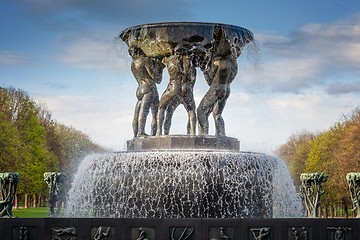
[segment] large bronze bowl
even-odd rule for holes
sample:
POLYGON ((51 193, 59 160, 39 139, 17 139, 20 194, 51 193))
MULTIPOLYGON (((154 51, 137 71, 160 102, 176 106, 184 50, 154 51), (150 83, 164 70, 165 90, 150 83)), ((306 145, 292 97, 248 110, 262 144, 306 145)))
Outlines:
POLYGON ((232 25, 214 23, 192 22, 165 22, 161 23, 144 24, 128 28, 122 31, 119 35, 122 40, 130 47, 140 47, 148 57, 162 57, 171 55, 175 47, 180 44, 189 46, 190 47, 201 47, 205 49, 209 49, 214 39, 218 34, 219 30, 223 32, 222 36, 222 41, 225 47, 228 45, 242 49, 245 45, 254 39, 252 32, 244 28, 232 25))

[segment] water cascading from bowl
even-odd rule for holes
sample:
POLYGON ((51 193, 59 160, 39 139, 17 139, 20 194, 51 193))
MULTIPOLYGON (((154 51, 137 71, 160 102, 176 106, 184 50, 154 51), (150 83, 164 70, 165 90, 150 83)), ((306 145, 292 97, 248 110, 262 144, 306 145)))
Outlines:
POLYGON ((301 208, 292 181, 282 160, 277 158, 258 153, 240 152, 206 151, 174 151, 168 152, 160 151, 158 152, 123 152, 100 155, 91 155, 84 159, 73 182, 73 187, 69 193, 70 199, 67 205, 67 215, 73 217, 146 218, 144 217, 166 218, 246 218, 297 217, 301 215, 301 208))

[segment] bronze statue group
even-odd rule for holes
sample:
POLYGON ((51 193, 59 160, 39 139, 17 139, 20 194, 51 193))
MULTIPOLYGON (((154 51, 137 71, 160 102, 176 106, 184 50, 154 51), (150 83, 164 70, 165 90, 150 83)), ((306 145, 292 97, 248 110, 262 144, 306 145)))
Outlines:
POLYGON ((222 114, 227 100, 230 94, 230 85, 234 79, 237 73, 237 63, 236 59, 240 56, 241 50, 236 44, 232 44, 227 39, 224 33, 220 27, 214 34, 213 41, 207 46, 185 43, 179 43, 174 47, 169 55, 161 57, 148 57, 138 46, 133 46, 129 47, 129 53, 133 60, 131 66, 131 70, 138 83, 138 87, 136 93, 137 101, 134 114, 133 125, 134 137, 141 137, 146 136, 145 131, 146 119, 151 110, 152 117, 151 130, 150 135, 157 136, 170 133, 171 122, 173 114, 178 106, 182 104, 185 108, 188 114, 187 131, 187 135, 196 135, 196 128, 198 124, 198 135, 209 135, 209 126, 208 117, 212 112, 214 117, 216 136, 225 136, 225 126, 222 114), (201 68, 209 88, 196 109, 193 90, 195 84, 197 67, 201 68), (167 86, 160 99, 156 85, 162 83, 162 74, 165 67, 167 68, 170 78, 167 86))

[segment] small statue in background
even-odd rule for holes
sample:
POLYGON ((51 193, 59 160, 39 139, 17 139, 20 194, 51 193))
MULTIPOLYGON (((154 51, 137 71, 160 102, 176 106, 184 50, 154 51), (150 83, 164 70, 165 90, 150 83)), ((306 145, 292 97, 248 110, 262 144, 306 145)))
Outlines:
POLYGON ((299 195, 302 199, 306 208, 308 217, 313 218, 318 217, 318 209, 320 201, 320 197, 325 193, 322 189, 322 184, 327 181, 328 176, 324 175, 324 173, 320 172, 316 172, 318 173, 302 173, 300 176, 301 183, 299 195))
POLYGON ((346 179, 349 187, 350 195, 352 201, 353 207, 352 211, 356 211, 356 218, 360 218, 360 173, 349 173, 346 175, 346 179))
POLYGON ((62 203, 64 202, 64 197, 65 197, 63 185, 64 185, 66 178, 66 177, 63 173, 57 172, 47 172, 45 173, 44 174, 44 180, 47 184, 49 188, 49 197, 50 211, 49 216, 53 217, 57 217, 59 215, 62 203), (58 206, 56 214, 54 211, 55 206, 56 208, 56 203, 58 206))
POLYGON ((14 203, 17 187, 17 183, 19 182, 20 178, 20 177, 19 173, 15 172, 9 172, 7 173, 0 173, 0 217, 3 217, 14 218, 12 211, 12 208, 14 203))
POLYGON ((129 47, 129 53, 133 60, 131 66, 131 70, 135 78, 138 83, 138 87, 136 92, 137 102, 135 108, 133 123, 133 127, 134 137, 138 137, 145 136, 146 119, 151 108, 152 116, 151 131, 151 135, 155 135, 156 131, 156 119, 159 103, 159 95, 157 89, 156 84, 160 84, 162 80, 162 71, 165 66, 161 63, 161 59, 148 57, 145 54, 140 48, 136 47, 129 47))

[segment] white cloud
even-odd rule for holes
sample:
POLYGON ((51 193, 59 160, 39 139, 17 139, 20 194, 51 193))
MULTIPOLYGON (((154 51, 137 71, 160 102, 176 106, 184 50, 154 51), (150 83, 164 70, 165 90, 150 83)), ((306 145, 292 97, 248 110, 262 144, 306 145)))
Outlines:
POLYGON ((313 91, 302 94, 291 94, 293 93, 284 94, 272 97, 268 100, 268 104, 271 111, 284 129, 295 131, 297 130, 306 129, 311 131, 324 130, 334 123, 340 120, 339 118, 342 114, 346 114, 355 108, 360 99, 360 97, 354 94, 348 95, 340 95, 336 97, 320 91, 313 91))
POLYGON ((132 138, 131 125, 133 108, 132 110, 132 103, 126 103, 123 98, 115 102, 105 101, 94 96, 86 95, 81 96, 40 96, 36 98, 36 101, 40 103, 46 103, 46 105, 52 114, 53 119, 68 126, 72 126, 88 135, 93 141, 102 145, 102 146, 111 148, 114 150, 124 150, 124 145, 126 141, 132 138))
MULTIPOLYGON (((273 86, 274 90, 286 92, 300 92, 315 86, 323 86, 325 89, 327 83, 333 76, 346 73, 354 76, 358 76, 360 69, 360 16, 356 15, 345 19, 325 24, 309 24, 304 26, 290 36, 286 37, 271 35, 260 35, 261 51, 265 64, 263 70, 263 75, 273 86)), ((341 81, 348 81, 346 78, 341 81)))
POLYGON ((111 38, 111 34, 107 33, 93 31, 88 33, 83 33, 83 36, 73 40, 63 46, 62 51, 58 56, 58 59, 62 62, 72 67, 90 69, 104 69, 118 71, 126 71, 129 67, 129 60, 130 58, 127 53, 126 45, 118 39, 114 38, 113 42, 110 42, 111 38), (94 37, 95 34, 99 35, 94 37))
POLYGON ((0 51, 0 65, 22 65, 28 63, 29 63, 29 58, 26 54, 17 52, 4 51, 0 51))
POLYGON ((327 89, 327 91, 331 94, 339 94, 348 93, 355 92, 353 93, 360 92, 360 81, 356 81, 354 82, 347 83, 341 82, 333 82, 327 89))
MULTIPOLYGON (((360 63, 360 39, 358 42, 350 43, 346 45, 343 46, 340 50, 342 54, 342 60, 344 61, 345 65, 344 67, 349 67, 354 66, 354 67, 359 69, 360 63)), ((359 35, 357 36, 360 36, 360 32, 359 35)))
POLYGON ((106 49, 104 45, 89 39, 78 39, 78 40, 65 48, 65 50, 59 57, 61 61, 72 66, 84 68, 90 68, 98 67, 102 63, 100 56, 104 53, 106 49))
POLYGON ((298 91, 303 88, 307 88, 311 86, 314 81, 318 82, 323 79, 315 79, 319 76, 321 68, 319 61, 315 58, 307 57, 309 58, 296 58, 276 60, 270 62, 264 63, 263 74, 263 78, 268 81, 270 86, 272 90, 279 91, 298 91))
POLYGON ((255 33, 255 37, 257 42, 260 43, 264 44, 268 43, 275 44, 286 44, 290 42, 292 40, 288 37, 279 35, 276 35, 276 33, 255 33))

